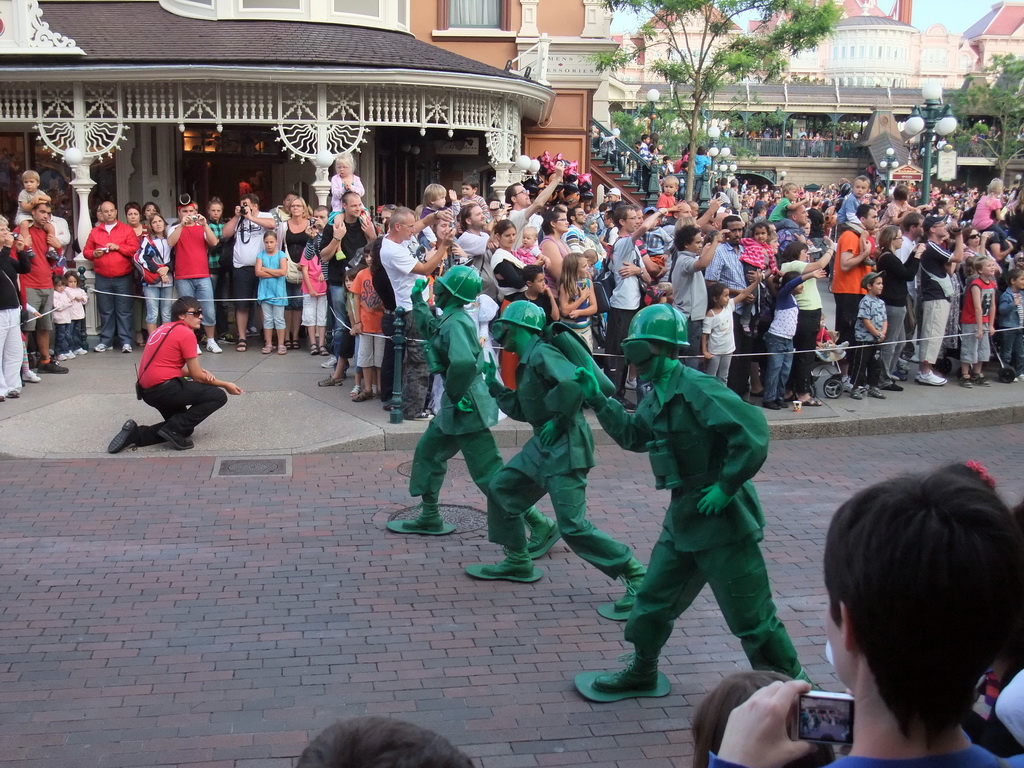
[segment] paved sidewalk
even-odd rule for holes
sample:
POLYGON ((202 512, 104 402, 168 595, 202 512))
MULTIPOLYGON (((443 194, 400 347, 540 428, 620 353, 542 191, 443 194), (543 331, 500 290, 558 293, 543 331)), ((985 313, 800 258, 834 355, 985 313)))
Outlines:
MULTIPOLYGON (((594 609, 621 590, 558 544, 541 564, 546 577, 535 584, 475 583, 461 571, 466 564, 500 557, 481 528, 441 539, 393 536, 383 530, 387 518, 410 503, 401 465, 412 457, 406 450, 293 457, 288 477, 212 478, 215 457, 165 452, 134 460, 1 461, 3 504, 0 531, 0 762, 11 768, 131 768, 135 766, 187 766, 191 768, 289 768, 309 737, 339 717, 368 713, 405 718, 440 731, 489 768, 560 766, 667 768, 689 764, 692 707, 723 677, 748 665, 706 592, 678 623, 662 662, 674 688, 667 698, 594 705, 575 694, 571 679, 580 670, 617 668, 616 655, 625 651, 621 625, 600 618, 594 609)), ((838 688, 823 650, 821 554, 826 527, 834 508, 854 491, 893 472, 976 458, 985 462, 1009 500, 1023 493, 1024 426, 1007 426, 937 434, 776 441, 757 483, 769 523, 764 547, 780 613, 811 676, 821 688, 838 688)), ((592 521, 648 557, 669 495, 653 489, 646 457, 601 446, 588 493, 592 521)), ((461 468, 454 467, 443 501, 483 508, 482 499, 461 468)))
MULTIPOLYGON (((246 353, 236 353, 230 346, 220 355, 203 354, 201 363, 221 378, 237 382, 246 394, 230 398, 227 406, 198 428, 194 455, 272 455, 412 449, 426 425, 420 421, 393 426, 378 401, 351 403, 351 379, 342 387, 319 388, 316 383, 330 373, 319 367, 324 358, 312 357, 304 350, 282 355, 261 356, 258 346, 251 346, 246 353)), ((140 351, 130 355, 110 351, 68 361, 69 375, 45 375, 41 384, 27 384, 21 398, 0 403, 0 456, 46 458, 100 457, 126 417, 148 424, 159 419, 156 411, 135 399, 133 384, 140 351)), ((1000 384, 991 370, 992 387, 963 390, 953 382, 939 389, 907 382, 903 393, 887 393, 887 400, 854 401, 847 394, 834 401, 821 397, 825 407, 803 409, 801 413, 765 411, 772 428, 773 439, 845 436, 927 431, 1024 422, 1024 383, 1000 384)), ((522 445, 532 434, 528 426, 506 419, 494 430, 501 446, 522 445)), ((137 457, 167 455, 166 446, 154 446, 125 455, 137 457)), ((609 442, 591 416, 597 442, 609 442)))

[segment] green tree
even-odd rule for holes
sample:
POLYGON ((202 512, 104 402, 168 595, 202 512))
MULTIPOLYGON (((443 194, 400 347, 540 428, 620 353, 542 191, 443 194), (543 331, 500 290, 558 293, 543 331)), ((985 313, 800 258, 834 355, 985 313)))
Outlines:
MULTIPOLYGON (((767 80, 778 77, 785 68, 789 55, 813 47, 833 30, 841 15, 840 8, 829 0, 648 0, 605 0, 611 11, 626 11, 648 19, 633 36, 640 42, 634 52, 618 51, 595 56, 601 70, 616 70, 646 54, 647 68, 669 84, 675 109, 680 116, 689 114, 689 155, 694 157, 701 134, 700 115, 704 106, 725 83, 751 77, 767 80), (753 17, 763 22, 750 32, 743 31, 746 21, 753 17)), ((694 187, 693 163, 688 168, 686 191, 689 199, 693 199, 694 187)))
POLYGON ((950 95, 949 100, 961 126, 960 137, 977 140, 987 155, 995 159, 999 177, 1004 177, 1009 163, 1024 156, 1024 143, 1021 139, 1024 114, 1024 59, 1008 55, 996 56, 980 76, 972 78, 963 89, 950 95))

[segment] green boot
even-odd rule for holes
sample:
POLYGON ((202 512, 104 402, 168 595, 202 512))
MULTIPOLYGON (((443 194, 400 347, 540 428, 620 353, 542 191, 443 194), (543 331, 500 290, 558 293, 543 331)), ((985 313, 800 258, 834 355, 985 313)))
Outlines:
POLYGON ((612 603, 602 605, 597 609, 600 615, 606 618, 617 621, 623 621, 627 620, 634 606, 637 593, 646 574, 646 569, 641 562, 634 557, 630 558, 619 578, 625 582, 626 592, 621 598, 612 603))
POLYGON ((534 507, 530 507, 525 516, 525 521, 530 530, 528 549, 531 559, 537 559, 546 554, 560 537, 560 533, 556 522, 551 520, 541 513, 534 507))
POLYGON ((634 653, 619 658, 629 661, 626 668, 616 673, 585 672, 576 676, 575 683, 578 690, 583 696, 593 701, 608 702, 629 698, 644 697, 661 697, 670 693, 670 685, 666 677, 658 671, 658 657, 643 657, 634 653))
POLYGON ((454 532, 456 525, 445 523, 439 512, 439 504, 424 501, 421 506, 421 513, 415 520, 399 520, 389 521, 385 526, 392 532, 407 534, 432 535, 443 535, 454 532))
POLYGON ((473 578, 487 580, 505 580, 519 582, 535 582, 543 576, 543 572, 535 567, 527 550, 515 551, 505 548, 506 558, 501 562, 495 565, 477 564, 471 565, 466 568, 466 572, 473 578))

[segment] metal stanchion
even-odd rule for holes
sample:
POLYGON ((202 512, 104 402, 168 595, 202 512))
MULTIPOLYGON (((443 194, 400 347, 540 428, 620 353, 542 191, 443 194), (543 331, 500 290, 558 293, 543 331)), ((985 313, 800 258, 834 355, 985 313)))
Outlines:
POLYGON ((394 380, 392 388, 393 395, 391 400, 390 423, 395 424, 400 424, 404 422, 403 405, 403 360, 406 343, 405 328, 405 318, 406 310, 401 307, 396 307, 394 315, 394 328, 392 340, 394 347, 394 380))

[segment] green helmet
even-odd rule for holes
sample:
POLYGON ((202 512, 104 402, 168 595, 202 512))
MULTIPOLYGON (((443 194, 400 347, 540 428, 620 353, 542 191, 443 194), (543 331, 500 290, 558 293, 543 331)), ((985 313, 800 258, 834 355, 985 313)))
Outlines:
POLYGON ((482 289, 482 280, 480 274, 470 266, 459 265, 451 268, 438 278, 437 283, 445 288, 448 292, 461 301, 467 304, 476 300, 482 289))
POLYGON ((662 342, 679 347, 688 347, 688 320, 682 313, 673 306, 668 304, 654 304, 640 310, 634 317, 629 326, 629 332, 625 341, 642 340, 662 342))
POLYGON ((521 300, 510 303, 496 322, 514 325, 539 332, 543 330, 546 319, 544 311, 539 307, 528 301, 521 300))

